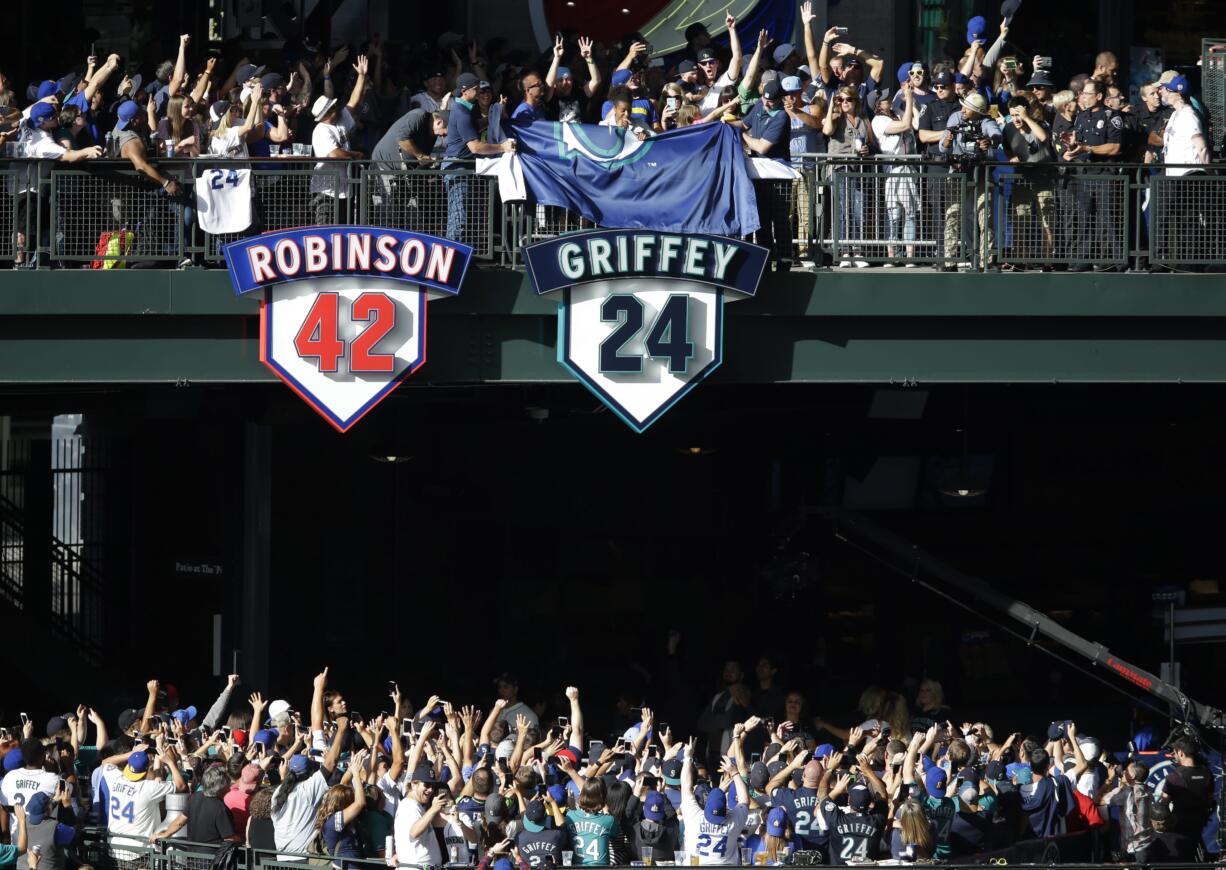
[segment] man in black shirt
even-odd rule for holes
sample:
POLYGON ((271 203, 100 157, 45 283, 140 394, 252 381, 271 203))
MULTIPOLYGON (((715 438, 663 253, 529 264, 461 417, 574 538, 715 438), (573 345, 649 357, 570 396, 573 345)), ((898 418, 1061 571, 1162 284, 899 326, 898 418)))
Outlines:
MULTIPOLYGON (((935 99, 918 109, 917 135, 927 160, 943 162, 940 146, 949 117, 960 109, 954 86, 953 73, 943 70, 932 77, 932 87, 935 99)), ((944 256, 944 240, 941 228, 944 214, 951 198, 958 196, 956 185, 952 184, 944 166, 925 166, 921 194, 922 218, 918 233, 919 239, 936 238, 936 249, 934 254, 938 259, 944 256)))
POLYGON ((1107 85, 1090 78, 1077 98, 1080 109, 1070 134, 1065 134, 1065 148, 1060 158, 1068 165, 1076 165, 1078 169, 1071 185, 1076 214, 1076 234, 1072 255, 1078 262, 1069 268, 1073 271, 1088 271, 1091 260, 1100 261, 1095 270, 1114 270, 1123 259, 1124 191, 1107 167, 1119 158, 1122 148, 1124 120, 1104 104, 1107 85))
POLYGON ((557 827, 546 811, 545 803, 540 800, 532 800, 525 808, 523 820, 523 829, 516 835, 516 846, 523 859, 532 867, 553 866, 562 866, 562 851, 567 848, 567 841, 564 830, 557 827))
POLYGON ((1178 860, 1194 860, 1195 850, 1214 804, 1214 778, 1212 772, 1200 762, 1195 742, 1187 737, 1181 737, 1172 744, 1172 752, 1175 765, 1160 787, 1162 797, 1170 801, 1172 814, 1166 828, 1180 834, 1178 860))

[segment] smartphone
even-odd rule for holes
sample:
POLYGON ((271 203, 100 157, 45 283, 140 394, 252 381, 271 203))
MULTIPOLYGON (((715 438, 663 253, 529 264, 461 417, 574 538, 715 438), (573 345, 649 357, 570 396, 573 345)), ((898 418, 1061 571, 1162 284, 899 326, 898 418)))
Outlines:
POLYGON ((543 749, 540 747, 535 747, 533 750, 533 760, 537 762, 541 761, 543 757, 543 749))
POLYGON ((232 734, 232 730, 230 726, 222 726, 219 730, 222 732, 223 736, 227 740, 231 738, 232 734))
POLYGON ((397 683, 394 681, 388 681, 387 686, 387 693, 390 695, 395 694, 397 690, 397 683))
POLYGON ((657 789, 659 784, 659 781, 657 777, 652 775, 645 775, 643 778, 643 785, 646 790, 653 791, 657 789))
POLYGON ((260 741, 254 742, 254 747, 255 751, 258 756, 264 756, 267 752, 267 748, 264 742, 260 741))
POLYGON ((403 718, 401 726, 401 736, 413 736, 414 734, 413 720, 410 718, 403 718))
POLYGON ((1052 57, 1040 57, 1038 60, 1037 66, 1042 69, 1051 69, 1053 65, 1052 57))
POLYGON ((842 37, 848 35, 850 29, 846 27, 836 27, 835 29, 838 36, 842 37))
POLYGON ((654 745, 648 746, 647 756, 653 758, 660 758, 660 748, 654 745))
POLYGON ((604 753, 605 746, 603 741, 595 740, 589 741, 588 754, 589 760, 595 761, 604 753))
POLYGON ((750 765, 757 764, 760 759, 760 753, 752 753, 750 757, 750 765))
POLYGON ((505 774, 509 774, 509 766, 507 758, 498 758, 497 763, 500 771, 505 774))
POLYGON ((30 721, 28 715, 24 711, 19 714, 23 730, 30 721))
POLYGON ((559 716, 557 719, 557 724, 560 729, 564 729, 569 726, 569 721, 568 717, 564 716, 559 716))
POLYGON ((679 100, 677 97, 668 97, 666 100, 666 107, 672 109, 678 108, 679 100))
POLYGON ((1018 67, 1018 62, 1016 58, 1009 57, 1001 60, 1000 64, 1002 71, 1010 71, 1008 72, 1016 71, 1018 67))
POLYGON ((95 43, 91 42, 90 52, 90 56, 96 57, 96 47, 95 43))

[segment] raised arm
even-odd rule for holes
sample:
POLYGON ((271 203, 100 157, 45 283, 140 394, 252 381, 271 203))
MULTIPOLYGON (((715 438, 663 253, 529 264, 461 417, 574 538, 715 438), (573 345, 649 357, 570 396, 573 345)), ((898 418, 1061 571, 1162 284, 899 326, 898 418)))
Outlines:
POLYGON ((812 24, 816 17, 812 10, 812 2, 806 0, 800 7, 806 57, 809 68, 816 75, 821 75, 820 71, 822 67, 820 57, 814 37, 812 24))
POLYGON ((313 691, 310 710, 312 738, 317 733, 323 731, 325 715, 323 696, 326 688, 328 676, 328 666, 313 679, 313 691))
POLYGON ((727 71, 729 80, 735 81, 739 73, 743 58, 743 52, 736 27, 736 17, 726 11, 725 23, 729 39, 731 55, 727 71))
POLYGON ((981 62, 983 67, 988 68, 994 67, 1004 46, 1009 29, 1008 21, 1002 20, 998 37, 987 51, 981 62))
POLYGON ((346 107, 353 111, 360 105, 365 88, 368 69, 368 58, 364 55, 359 55, 353 68, 357 73, 357 78, 346 107))
POLYGON ((593 39, 580 36, 578 42, 580 53, 586 64, 589 78, 584 87, 584 92, 589 98, 594 96, 603 83, 602 75, 599 67, 594 61, 592 54, 593 39))
POLYGON ((563 38, 559 31, 555 37, 550 65, 544 80, 547 90, 551 92, 556 82, 557 72, 562 58, 565 52, 565 46, 563 38))
POLYGON ((240 134, 243 140, 249 142, 262 138, 264 130, 262 107, 262 85, 256 84, 252 90, 249 100, 248 112, 240 129, 240 134))
POLYGON ((342 821, 344 825, 348 825, 355 821, 365 809, 366 803, 364 786, 367 780, 367 773, 364 762, 371 756, 367 751, 360 751, 351 760, 349 771, 352 775, 352 788, 354 799, 342 812, 342 821))
POLYGON ((100 68, 90 77, 84 93, 84 97, 87 103, 91 102, 98 89, 101 88, 119 66, 119 54, 111 54, 104 65, 100 68))
POLYGON ((616 68, 615 70, 628 69, 638 56, 647 52, 648 48, 647 44, 642 42, 635 42, 631 46, 626 55, 616 68))
POLYGON ((400 711, 402 700, 398 684, 394 684, 394 689, 390 696, 394 709, 392 724, 389 728, 389 735, 391 742, 391 763, 387 776, 391 782, 396 783, 405 768, 405 759, 403 745, 403 739, 400 733, 401 721, 400 711))
POLYGON ((175 68, 168 86, 168 94, 172 97, 176 95, 187 80, 186 61, 186 49, 191 37, 187 34, 181 34, 175 68))
POLYGON ((1089 764, 1082 751, 1077 736, 1076 727, 1074 723, 1070 723, 1067 729, 1068 739, 1075 762, 1074 766, 1066 775, 1075 785, 1078 779, 1081 775, 1088 768, 1089 764))
POLYGON ((691 737, 687 744, 681 772, 681 789, 683 797, 693 795, 694 777, 694 758, 696 753, 697 737, 691 737))
POLYGON ((326 778, 330 778, 339 758, 345 735, 349 728, 349 719, 347 715, 340 715, 336 719, 337 730, 332 742, 321 764, 322 769, 326 778))
POLYGON ((837 81, 830 66, 831 47, 839 37, 839 28, 831 27, 825 32, 819 55, 819 64, 820 76, 823 84, 829 87, 834 85, 837 81))
POLYGON ((142 734, 148 732, 150 725, 150 721, 155 713, 156 707, 157 696, 160 686, 159 682, 155 679, 148 681, 147 686, 148 693, 146 705, 144 710, 139 729, 142 734))
POLYGON ((584 746, 584 740, 586 736, 585 724, 579 696, 579 688, 572 686, 568 686, 565 691, 570 703, 570 714, 569 719, 571 727, 571 734, 570 741, 572 745, 582 750, 584 746))
POLYGON ((902 86, 905 98, 905 108, 903 116, 898 119, 894 119, 885 125, 885 133, 890 134, 903 133, 911 129, 914 116, 914 96, 911 83, 908 79, 902 86))
POLYGON ((499 698, 494 702, 490 716, 485 720, 480 731, 479 742, 482 746, 490 743, 490 735, 493 727, 506 705, 506 700, 499 698))
POLYGON ((750 91, 757 77, 761 56, 770 40, 768 32, 763 28, 759 33, 756 47, 739 85, 744 91, 750 91))
POLYGON ((195 103, 199 104, 203 102, 216 64, 216 57, 210 57, 206 59, 204 72, 199 76, 191 95, 195 103))

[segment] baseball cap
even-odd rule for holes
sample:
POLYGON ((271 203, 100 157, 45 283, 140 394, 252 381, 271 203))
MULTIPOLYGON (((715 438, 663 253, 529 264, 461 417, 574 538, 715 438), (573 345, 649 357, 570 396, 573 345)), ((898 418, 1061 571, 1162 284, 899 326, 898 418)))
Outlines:
POLYGON ((676 758, 665 761, 662 767, 662 773, 664 781, 667 785, 679 786, 682 763, 676 758))
POLYGON ((553 784, 547 790, 549 795, 560 808, 565 809, 567 805, 567 793, 564 786, 560 784, 553 784))
POLYGON ((776 100, 780 99, 783 93, 783 89, 778 80, 773 79, 765 83, 762 89, 762 95, 765 99, 776 100))
POLYGON ((776 758, 766 764, 769 778, 773 778, 786 768, 786 764, 781 758, 776 758))
POLYGON ((828 743, 824 743, 816 747, 814 751, 814 759, 821 759, 829 756, 834 753, 834 746, 828 743))
POLYGON ((970 78, 961 72, 955 72, 953 75, 953 80, 955 84, 970 84, 970 78))
POLYGON ((3 757, 3 770, 7 773, 22 767, 23 763, 22 755, 19 749, 13 748, 6 753, 3 757))
POLYGON ((197 717, 198 713, 197 709, 193 705, 188 707, 174 711, 172 715, 181 725, 185 726, 197 717))
POLYGON ((1021 0, 1003 0, 1001 7, 1001 17, 1010 22, 1021 6, 1021 0))
POLYGON ((438 779, 431 764, 425 764, 419 764, 412 773, 411 781, 416 782, 421 782, 430 784, 437 783, 438 779))
POLYGON ((984 39, 987 27, 986 19, 982 16, 974 16, 967 22, 967 42, 969 43, 984 39))
POLYGON ((782 43, 774 49, 772 56, 775 64, 781 64, 790 56, 795 53, 795 47, 790 43, 782 43))
POLYGON ((770 811, 767 818, 767 835, 778 837, 783 837, 787 822, 787 814, 783 807, 773 807, 770 811))
POLYGON ((628 69, 621 69, 614 71, 611 77, 611 85, 616 86, 626 84, 630 79, 632 75, 631 71, 628 69))
POLYGON ((546 813, 543 801, 539 800, 532 800, 527 805, 524 812, 523 825, 526 830, 534 833, 538 833, 544 830, 545 826, 546 813))
POLYGON ((988 111, 987 99, 981 94, 977 92, 973 92, 960 100, 960 105, 968 111, 982 115, 986 115, 988 111))
POLYGON ((1179 75, 1175 70, 1164 70, 1156 83, 1160 85, 1164 85, 1170 82, 1179 75))
POLYGON ((1078 743, 1087 762, 1095 762, 1101 753, 1101 747, 1097 738, 1090 736, 1078 735, 1078 743))
POLYGON ((268 747, 274 746, 279 736, 279 730, 270 728, 260 730, 255 733, 253 739, 254 743, 260 743, 268 747))
POLYGON ((932 77, 932 85, 952 86, 953 82, 953 75, 948 71, 943 71, 932 77))
POLYGON ((760 761, 752 764, 749 771, 749 778, 748 783, 750 787, 759 792, 764 790, 769 781, 770 777, 769 771, 767 765, 760 761))
POLYGON ((1168 91, 1181 94, 1186 94, 1188 90, 1189 84, 1185 76, 1179 75, 1175 75, 1171 80, 1162 84, 1161 87, 1168 91))
POLYGON ((864 785, 856 785, 850 790, 848 799, 850 808, 858 810, 862 810, 869 806, 872 800, 872 796, 868 787, 864 785))
POLYGON ((714 59, 718 60, 718 55, 712 48, 708 47, 699 51, 697 55, 697 62, 701 63, 705 61, 714 59))
POLYGON ((37 792, 25 803, 25 810, 27 817, 27 823, 30 825, 37 825, 42 823, 47 817, 50 800, 48 795, 42 792, 37 792))
POLYGON ((678 74, 684 74, 696 69, 696 65, 694 61, 686 59, 681 61, 677 68, 678 74))
POLYGON ((266 68, 265 66, 257 66, 253 64, 244 64, 237 69, 235 77, 235 82, 241 86, 251 79, 262 76, 266 68))
POLYGON ((897 79, 900 83, 908 80, 911 67, 912 67, 912 62, 908 61, 900 65, 897 71, 897 79))
POLYGON ((229 111, 231 103, 227 100, 218 100, 210 105, 209 114, 211 122, 215 124, 229 111))
POLYGON ((650 821, 659 823, 664 821, 665 813, 664 805, 665 801, 664 797, 658 792, 653 790, 647 793, 643 801, 643 812, 644 818, 650 821))
POLYGON ((804 89, 799 76, 786 76, 781 81, 781 87, 784 93, 797 93, 804 89))
POLYGON ((714 787, 707 796, 704 806, 704 815, 708 823, 715 825, 723 824, 727 816, 728 809, 726 796, 723 790, 714 787))
POLYGON ((991 781, 998 781, 1006 777, 1004 775, 1005 766, 1003 762, 999 760, 989 762, 985 768, 984 779, 991 781))
MULTIPOLYGON (((573 78, 573 74, 569 67, 559 66, 557 69, 555 79, 568 78, 573 78)), ((488 82, 482 82, 478 85, 483 88, 491 87, 488 82)))
POLYGON ((270 719, 275 719, 284 713, 290 713, 294 712, 289 702, 283 699, 274 700, 269 706, 268 713, 270 719))
POLYGON ((47 97, 58 94, 58 82, 51 80, 46 80, 40 83, 37 92, 37 99, 41 100, 47 97))
POLYGON ((479 87, 480 80, 477 76, 471 73, 463 73, 457 77, 455 91, 457 95, 470 88, 479 87))
POLYGON ((578 757, 574 750, 568 748, 558 751, 555 755, 555 757, 563 757, 568 759, 572 765, 578 765, 578 757))
POLYGON ((278 73, 274 72, 265 74, 260 80, 261 87, 266 91, 284 87, 286 83, 284 77, 278 73))
POLYGON ((306 773, 310 767, 310 760, 305 756, 300 754, 296 754, 290 758, 289 765, 289 772, 293 774, 299 774, 306 773))
POLYGON ((509 815, 506 801, 501 794, 495 793, 487 797, 484 806, 484 818, 487 823, 501 823, 506 821, 509 815))
POLYGON ((120 130, 126 129, 133 120, 140 112, 140 107, 134 101, 128 100, 120 104, 117 113, 118 120, 115 125, 115 129, 120 130))
POLYGON ((132 753, 129 757, 125 768, 123 772, 125 778, 131 781, 139 781, 144 779, 149 768, 150 760, 147 752, 140 750, 132 753))
MULTIPOLYGON (((37 103, 31 108, 29 118, 31 125, 36 127, 45 121, 51 118, 55 115, 55 107, 49 103, 37 103)), ((51 727, 49 722, 48 727, 51 727)), ((51 731, 48 736, 52 733, 51 731)))
POLYGON ((965 803, 972 804, 976 802, 978 797, 978 787, 972 782, 964 782, 958 793, 959 798, 965 803))
POLYGON ((930 796, 943 796, 942 794, 948 781, 948 777, 946 771, 942 768, 938 767, 934 767, 925 773, 925 785, 930 796))
POLYGON ((1055 84, 1051 77, 1050 72, 1046 70, 1040 69, 1034 72, 1029 81, 1027 87, 1040 87, 1053 88, 1055 84))
POLYGON ((60 94, 66 95, 73 91, 81 80, 81 76, 74 72, 66 75, 57 82, 57 88, 60 94))

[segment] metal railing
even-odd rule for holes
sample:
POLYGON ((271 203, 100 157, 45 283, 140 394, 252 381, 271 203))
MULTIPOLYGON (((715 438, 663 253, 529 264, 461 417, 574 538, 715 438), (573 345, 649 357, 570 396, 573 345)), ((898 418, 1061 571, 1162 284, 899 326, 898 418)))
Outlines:
MULTIPOLYGON (((756 182, 761 222, 791 239, 775 245, 785 258, 837 266, 922 266, 969 270, 1003 268, 1118 269, 1153 267, 1196 270, 1226 265, 1226 175, 1216 163, 1183 175, 1167 174, 1167 167, 1126 164, 952 164, 921 159, 876 157, 856 160, 809 154, 798 162, 799 178, 756 182)), ((98 161, 61 168, 48 162, 0 161, 0 262, 28 267, 223 266, 222 247, 228 241, 266 231, 308 225, 355 222, 390 226, 452 238, 472 245, 478 258, 520 267, 524 245, 594 225, 562 208, 522 202, 500 202, 495 178, 476 174, 473 168, 390 170, 362 161, 323 161, 266 158, 238 161, 204 158, 162 162, 160 172, 181 182, 185 193, 174 198, 135 173, 127 162, 98 161), (190 191, 194 182, 221 167, 251 168, 252 224, 242 233, 211 235, 201 230, 190 191)))

